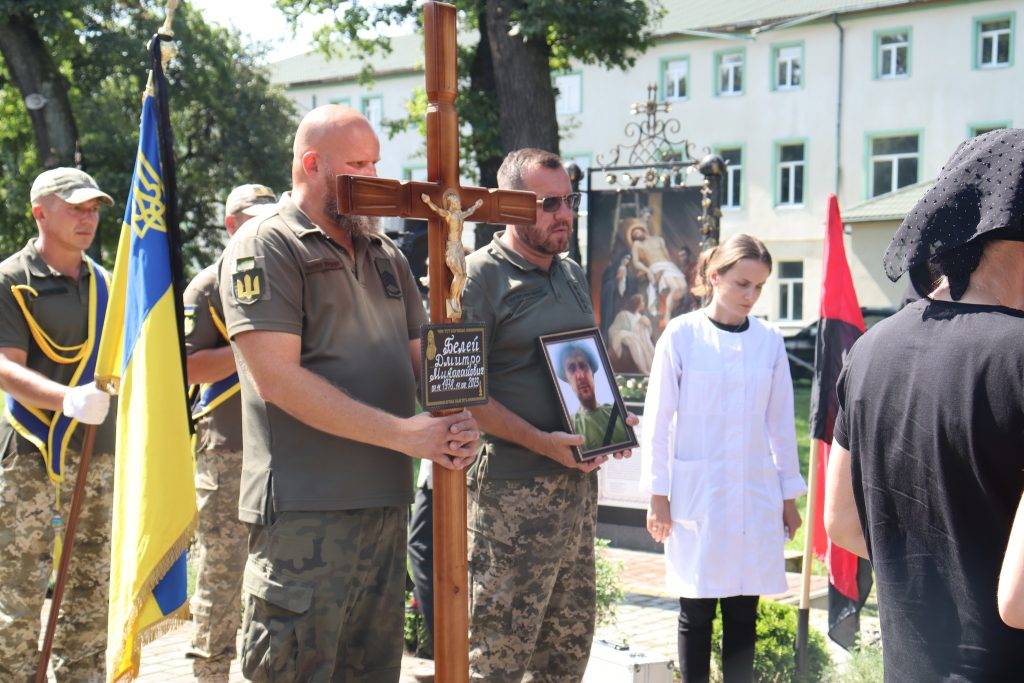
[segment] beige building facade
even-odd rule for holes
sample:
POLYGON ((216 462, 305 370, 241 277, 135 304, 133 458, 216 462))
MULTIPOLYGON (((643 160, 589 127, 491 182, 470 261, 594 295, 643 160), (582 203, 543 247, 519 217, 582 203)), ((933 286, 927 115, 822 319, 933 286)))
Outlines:
MULTIPOLYGON (((733 166, 722 226, 723 237, 740 231, 755 234, 769 245, 777 264, 756 312, 790 333, 817 318, 827 194, 836 192, 847 220, 848 254, 862 307, 897 305, 904 286, 887 281, 879 262, 890 237, 915 187, 934 179, 942 163, 965 137, 993 128, 1024 125, 1024 77, 1019 23, 1024 19, 1024 0, 787 0, 753 3, 742 0, 667 0, 656 43, 628 72, 583 66, 552 76, 557 87, 562 153, 585 168, 624 139, 631 103, 645 99, 647 84, 657 83, 659 99, 668 102, 685 138, 695 144, 698 157, 705 149, 726 155, 733 166)), ((363 64, 347 59, 328 61, 313 53, 272 64, 273 80, 284 87, 301 112, 328 102, 343 102, 362 109, 383 132, 383 121, 403 118, 409 97, 422 85, 422 43, 416 35, 393 39, 393 54, 375 59, 376 80, 366 87, 356 78, 363 64)), ((422 137, 413 129, 384 137, 380 175, 419 179, 425 172, 422 137)))

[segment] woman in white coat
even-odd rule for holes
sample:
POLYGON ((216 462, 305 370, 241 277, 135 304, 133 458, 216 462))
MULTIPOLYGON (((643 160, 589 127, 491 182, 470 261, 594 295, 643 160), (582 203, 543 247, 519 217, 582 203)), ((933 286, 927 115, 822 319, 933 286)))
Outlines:
POLYGON ((684 683, 709 680, 712 623, 718 602, 723 612, 723 672, 726 683, 752 680, 758 595, 785 592, 784 543, 802 523, 794 499, 807 489, 799 470, 794 423, 793 392, 788 362, 781 335, 749 314, 771 272, 772 260, 762 241, 741 233, 701 255, 694 294, 709 302, 705 307, 671 320, 657 343, 645 405, 641 443, 645 485, 651 497, 647 526, 654 540, 665 543, 667 587, 680 597, 678 656, 684 683))

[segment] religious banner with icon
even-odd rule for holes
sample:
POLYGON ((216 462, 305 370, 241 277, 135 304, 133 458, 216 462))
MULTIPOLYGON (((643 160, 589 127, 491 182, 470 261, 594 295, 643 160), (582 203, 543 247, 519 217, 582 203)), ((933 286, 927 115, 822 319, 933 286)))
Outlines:
POLYGON ((609 356, 614 372, 649 374, 656 342, 670 319, 699 307, 700 303, 691 293, 700 246, 701 193, 699 187, 680 187, 615 191, 592 191, 589 198, 588 271, 592 299, 601 330, 608 342, 609 356))
POLYGON ((483 325, 455 323, 423 325, 421 332, 422 375, 421 388, 421 404, 425 410, 433 411, 445 409, 459 408, 487 403, 487 357, 485 329, 483 325))

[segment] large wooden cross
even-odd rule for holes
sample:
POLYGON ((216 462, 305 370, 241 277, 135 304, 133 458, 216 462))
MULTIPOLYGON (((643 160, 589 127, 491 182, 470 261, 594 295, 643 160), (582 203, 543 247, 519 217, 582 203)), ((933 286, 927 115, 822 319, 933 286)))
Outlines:
MULTIPOLYGON (((533 193, 460 186, 458 120, 454 104, 457 90, 456 43, 456 7, 442 2, 424 3, 425 79, 429 104, 426 115, 428 182, 401 181, 343 174, 337 178, 338 204, 344 214, 428 219, 429 293, 431 323, 451 322, 446 312, 452 273, 446 264, 445 251, 450 225, 436 210, 446 207, 445 192, 454 192, 461 208, 481 204, 471 213, 475 221, 498 224, 533 224, 536 219, 536 198, 533 193)), ((460 683, 468 681, 468 593, 466 491, 464 473, 435 467, 433 471, 433 505, 435 644, 436 680, 445 683, 460 683)))

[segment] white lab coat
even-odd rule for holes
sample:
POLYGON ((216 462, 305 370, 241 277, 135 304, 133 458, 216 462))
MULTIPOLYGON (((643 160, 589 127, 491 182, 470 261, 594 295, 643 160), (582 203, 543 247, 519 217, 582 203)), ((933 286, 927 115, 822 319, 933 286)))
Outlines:
POLYGON ((773 594, 786 591, 782 500, 796 498, 807 489, 800 472, 796 445, 792 382, 781 334, 751 316, 749 328, 741 333, 724 332, 713 325, 701 309, 671 320, 657 343, 644 410, 641 445, 643 474, 641 484, 648 494, 669 495, 673 525, 665 546, 667 587, 680 597, 703 598, 773 594))

